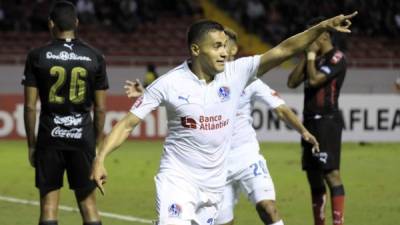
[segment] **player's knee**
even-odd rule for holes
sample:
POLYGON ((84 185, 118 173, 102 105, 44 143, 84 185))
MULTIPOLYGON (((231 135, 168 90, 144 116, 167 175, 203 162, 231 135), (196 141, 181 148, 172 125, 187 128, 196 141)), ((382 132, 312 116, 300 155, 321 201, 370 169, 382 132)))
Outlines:
POLYGON ((334 186, 338 186, 343 184, 342 183, 339 170, 333 170, 329 172, 328 171, 325 175, 325 178, 327 182, 330 187, 334 186))

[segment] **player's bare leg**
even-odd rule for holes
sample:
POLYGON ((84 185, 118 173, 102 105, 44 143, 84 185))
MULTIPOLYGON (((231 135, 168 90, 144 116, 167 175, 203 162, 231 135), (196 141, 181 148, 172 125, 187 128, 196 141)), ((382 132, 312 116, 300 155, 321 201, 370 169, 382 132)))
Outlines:
POLYGON ((325 174, 325 177, 327 184, 331 187, 343 185, 342 184, 341 178, 339 170, 332 170, 325 174))
POLYGON ((271 200, 262 200, 256 204, 256 209, 258 213, 259 216, 265 225, 283 225, 283 223, 278 213, 276 206, 275 201, 271 200))
POLYGON ((339 170, 334 170, 327 172, 325 175, 325 179, 329 187, 331 196, 331 200, 333 224, 336 225, 343 225, 344 223, 344 208, 345 194, 343 185, 341 179, 339 170))
POLYGON ((56 189, 56 190, 49 191, 45 191, 41 190, 40 193, 40 215, 39 224, 57 224, 58 213, 58 209, 60 194, 60 189, 56 189))
POLYGON ((325 223, 325 217, 326 195, 326 190, 324 180, 324 176, 322 172, 318 171, 308 170, 307 172, 307 176, 309 184, 311 188, 312 205, 314 220, 314 225, 324 225, 325 223))
POLYGON ((99 225, 101 225, 100 218, 96 205, 96 202, 95 189, 92 190, 90 189, 86 190, 75 190, 75 194, 78 205, 84 224, 99 225))

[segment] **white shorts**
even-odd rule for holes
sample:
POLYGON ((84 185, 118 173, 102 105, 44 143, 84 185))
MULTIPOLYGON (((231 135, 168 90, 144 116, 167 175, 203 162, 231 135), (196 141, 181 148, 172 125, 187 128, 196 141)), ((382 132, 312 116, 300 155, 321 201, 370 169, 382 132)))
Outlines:
POLYGON ((224 224, 234 219, 233 213, 234 207, 237 202, 239 198, 240 192, 244 192, 248 197, 249 199, 254 205, 263 200, 275 200, 276 196, 273 182, 268 169, 265 158, 260 154, 256 157, 254 157, 254 161, 245 167, 239 168, 235 168, 234 171, 228 169, 228 175, 227 184, 224 190, 223 196, 224 194, 222 205, 215 224, 224 224))
POLYGON ((157 225, 214 225, 218 210, 222 202, 222 193, 215 193, 202 190, 192 183, 186 180, 183 176, 168 172, 162 172, 155 177, 156 187, 156 205, 158 217, 157 225))

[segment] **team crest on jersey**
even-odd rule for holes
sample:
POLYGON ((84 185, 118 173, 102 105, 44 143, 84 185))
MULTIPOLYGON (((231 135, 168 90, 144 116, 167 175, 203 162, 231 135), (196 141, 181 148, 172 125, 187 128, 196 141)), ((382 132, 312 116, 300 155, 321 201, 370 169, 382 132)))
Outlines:
POLYGON ((207 224, 210 225, 214 225, 215 219, 214 218, 210 218, 207 220, 207 224))
POLYGON ((230 96, 230 91, 229 87, 223 86, 218 89, 218 94, 222 102, 229 100, 230 96))
POLYGON ((143 100, 143 96, 141 96, 137 98, 133 106, 135 108, 137 108, 142 104, 143 100))
POLYGON ((168 209, 169 216, 172 217, 180 217, 182 210, 181 206, 175 203, 174 203, 170 205, 168 209))

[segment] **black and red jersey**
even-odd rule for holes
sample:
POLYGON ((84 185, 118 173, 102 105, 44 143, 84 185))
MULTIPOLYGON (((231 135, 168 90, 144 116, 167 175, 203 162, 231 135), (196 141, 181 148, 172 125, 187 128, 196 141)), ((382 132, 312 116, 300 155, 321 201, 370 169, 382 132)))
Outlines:
POLYGON ((304 106, 303 113, 307 118, 308 116, 332 114, 339 111, 338 101, 342 85, 345 78, 346 72, 346 62, 345 55, 339 49, 334 48, 315 61, 317 71, 325 75, 327 79, 323 84, 317 87, 311 87, 306 79, 304 89, 304 106))

